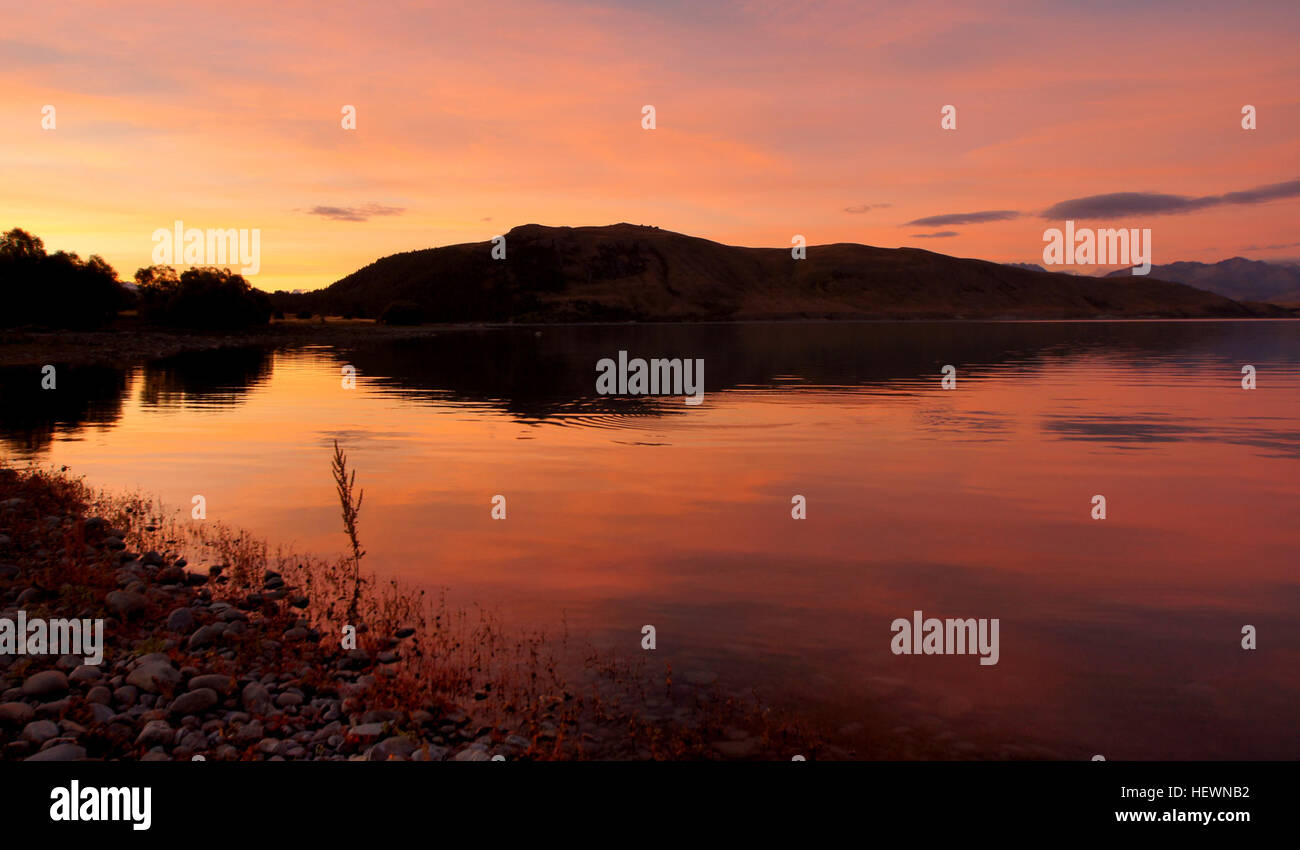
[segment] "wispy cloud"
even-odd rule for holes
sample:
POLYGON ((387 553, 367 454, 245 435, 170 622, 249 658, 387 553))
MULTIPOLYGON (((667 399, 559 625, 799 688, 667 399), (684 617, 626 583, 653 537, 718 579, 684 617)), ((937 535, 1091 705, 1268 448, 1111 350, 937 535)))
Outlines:
POLYGON ((1136 192, 1114 193, 1090 196, 1060 202, 1041 213, 1040 217, 1047 219, 1092 219, 1142 214, 1149 215, 1183 214, 1226 205, 1256 204, 1274 200, 1300 197, 1300 180, 1293 180, 1220 195, 1195 197, 1167 194, 1136 192))
POLYGON ((980 223, 1009 220, 1019 217, 1020 213, 1016 211, 1004 210, 992 210, 966 213, 949 214, 926 217, 907 222, 904 226, 937 226, 980 223))
POLYGON ((927 233, 921 233, 911 234, 911 238, 919 238, 923 239, 938 238, 949 238, 959 235, 959 232, 955 231, 937 231, 939 232, 927 233))
POLYGON ((309 210, 307 214, 320 216, 331 220, 348 221, 367 221, 370 217, 400 215, 406 211, 402 207, 392 207, 373 203, 358 207, 316 206, 309 210))
POLYGON ((1285 243, 1265 245, 1261 245, 1253 244, 1241 247, 1237 250, 1244 251, 1271 250, 1291 248, 1296 247, 1300 247, 1300 242, 1285 243))
POLYGON ((860 204, 844 207, 843 212, 854 214, 862 214, 877 209, 885 209, 894 206, 889 203, 881 203, 877 204, 860 204))

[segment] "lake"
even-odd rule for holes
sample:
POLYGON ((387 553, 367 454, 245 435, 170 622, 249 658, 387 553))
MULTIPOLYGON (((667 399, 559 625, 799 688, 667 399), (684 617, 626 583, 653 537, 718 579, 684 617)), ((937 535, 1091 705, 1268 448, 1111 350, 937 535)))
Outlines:
POLYGON ((346 449, 365 495, 359 529, 369 568, 495 611, 506 625, 568 632, 628 658, 652 654, 652 663, 796 710, 840 733, 867 757, 1029 757, 1133 759, 1300 759, 1300 544, 1300 323, 1289 321, 816 323, 567 326, 462 330, 340 347, 202 352, 118 367, 59 367, 57 389, 43 392, 37 367, 0 369, 0 444, 10 461, 66 465, 96 486, 150 493, 188 514, 192 495, 205 496, 208 516, 315 554, 334 555, 346 548, 328 464, 335 439, 346 449), (600 396, 594 391, 598 360, 627 356, 702 358, 705 399, 600 396), (923 617, 999 619, 999 663, 982 666, 977 655, 894 655, 892 621, 923 617), (640 649, 644 624, 656 627, 657 649, 640 649), (1257 389, 1242 389, 1242 366, 1255 366, 1257 389), (507 519, 491 518, 493 496, 505 496, 507 519), (1255 627, 1258 649, 1242 648, 1244 625, 1255 627), (943 366, 955 366, 956 388, 941 387, 943 366), (1106 519, 1093 519, 1093 496, 1105 496, 1106 519), (342 388, 343 366, 357 369, 355 389, 342 388), (806 499, 806 519, 792 519, 794 496, 806 499))

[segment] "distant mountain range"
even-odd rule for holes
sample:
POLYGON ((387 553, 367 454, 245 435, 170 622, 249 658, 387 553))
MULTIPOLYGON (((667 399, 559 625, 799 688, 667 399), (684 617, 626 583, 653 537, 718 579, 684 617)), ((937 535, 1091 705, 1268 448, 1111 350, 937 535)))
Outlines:
MULTIPOLYGON (((1189 285, 1239 301, 1267 302, 1277 304, 1300 304, 1300 266, 1271 263, 1235 257, 1212 264, 1196 262, 1179 262, 1163 265, 1153 265, 1148 276, 1189 285)), ((1124 269, 1105 275, 1109 278, 1131 276, 1131 269, 1124 269)))
POLYGON ((551 227, 529 223, 505 233, 506 259, 493 259, 491 242, 469 243, 397 254, 380 259, 321 290, 300 294, 276 293, 278 309, 376 317, 395 301, 416 304, 428 322, 698 321, 703 320, 962 318, 1220 317, 1287 314, 1278 308, 1246 304, 1151 275, 1102 278, 1045 272, 910 248, 886 249, 851 243, 808 246, 806 259, 792 259, 790 249, 736 247, 651 227, 626 224, 586 227, 551 227))

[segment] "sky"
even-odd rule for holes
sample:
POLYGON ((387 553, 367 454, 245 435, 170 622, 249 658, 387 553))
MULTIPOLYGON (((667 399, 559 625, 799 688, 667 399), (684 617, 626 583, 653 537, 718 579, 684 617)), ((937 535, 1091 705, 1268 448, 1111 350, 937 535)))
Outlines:
POLYGON ((1044 232, 1072 216, 1081 227, 1150 228, 1153 263, 1232 258, 1300 260, 1300 6, 1292 0, 1225 5, 1199 2, 749 2, 546 0, 462 3, 138 2, 9 5, 0 44, 0 228, 21 227, 43 237, 47 249, 103 255, 125 280, 152 261, 154 231, 175 226, 260 230, 260 269, 249 281, 265 290, 323 287, 389 253, 488 239, 518 225, 647 224, 731 244, 787 248, 796 233, 813 245, 843 242, 912 247, 1003 262, 1043 262, 1044 232), (941 128, 942 108, 955 106, 956 129, 941 128), (1244 105, 1255 106, 1256 130, 1242 129, 1244 105), (356 107, 356 130, 342 127, 344 105, 356 107), (655 106, 655 129, 642 128, 645 105, 655 106), (54 106, 54 129, 42 127, 44 106, 54 106))

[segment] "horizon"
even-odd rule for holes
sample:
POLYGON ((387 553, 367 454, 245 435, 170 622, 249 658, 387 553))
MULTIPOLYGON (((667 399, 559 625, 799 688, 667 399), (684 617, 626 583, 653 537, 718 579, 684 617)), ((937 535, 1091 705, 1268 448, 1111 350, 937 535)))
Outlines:
POLYGON ((1043 231, 1070 216, 1102 226, 1152 228, 1155 264, 1232 258, 1295 263, 1300 205, 1300 103, 1291 89, 1300 16, 1286 2, 1252 4, 1225 21, 1213 5, 1157 3, 1146 7, 943 3, 934 15, 824 2, 793 10, 756 4, 639 6, 576 0, 541 5, 497 1, 467 9, 256 7, 244 2, 179 10, 150 1, 114 6, 111 16, 47 7, 16 8, 0 61, 10 82, 0 113, 10 223, 44 239, 47 249, 101 255, 125 278, 150 263, 151 232, 180 218, 188 227, 260 229, 264 262, 249 282, 263 290, 319 289, 386 255, 490 239, 509 221, 639 221, 729 245, 779 248, 801 233, 811 245, 851 242, 888 248, 909 247, 1003 263, 1039 263, 1043 231), (1213 68, 1187 68, 1187 55, 1213 56, 1213 68), (1257 128, 1242 128, 1243 105, 1257 109, 1257 128), (955 129, 941 130, 942 108, 955 106, 955 129), (654 130, 642 128, 644 105, 655 106, 654 130), (343 129, 345 105, 355 107, 355 129, 343 129), (45 106, 54 106, 54 127, 42 128, 45 106))

